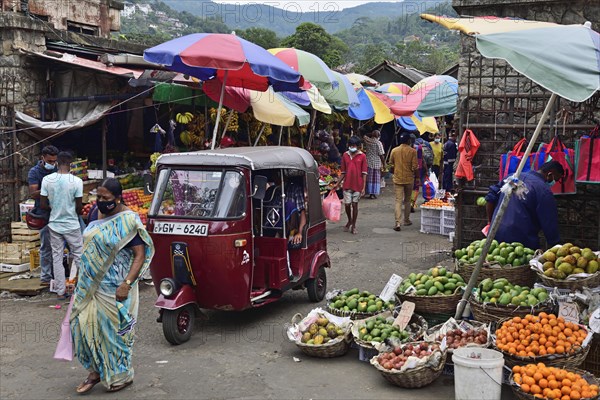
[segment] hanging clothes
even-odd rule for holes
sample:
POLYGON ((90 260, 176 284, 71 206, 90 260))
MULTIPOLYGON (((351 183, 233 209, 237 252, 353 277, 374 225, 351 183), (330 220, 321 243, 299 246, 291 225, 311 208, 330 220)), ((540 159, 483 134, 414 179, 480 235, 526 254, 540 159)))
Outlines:
POLYGON ((460 155, 458 166, 455 175, 458 178, 466 178, 467 181, 471 181, 474 179, 474 175, 472 161, 480 146, 480 143, 472 131, 467 129, 464 133, 458 148, 458 151, 460 155))

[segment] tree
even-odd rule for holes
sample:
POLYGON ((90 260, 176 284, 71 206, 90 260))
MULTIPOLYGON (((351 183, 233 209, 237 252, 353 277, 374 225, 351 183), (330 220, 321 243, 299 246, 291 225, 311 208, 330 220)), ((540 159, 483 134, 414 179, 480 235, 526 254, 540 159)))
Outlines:
POLYGON ((327 33, 322 26, 312 23, 307 22, 297 26, 295 33, 283 40, 280 44, 285 47, 291 47, 309 52, 319 57, 330 67, 339 66, 348 50, 348 47, 342 40, 327 33))
POLYGON ((253 27, 239 32, 239 36, 245 39, 266 49, 275 48, 279 46, 279 39, 274 31, 264 28, 257 27, 253 27))

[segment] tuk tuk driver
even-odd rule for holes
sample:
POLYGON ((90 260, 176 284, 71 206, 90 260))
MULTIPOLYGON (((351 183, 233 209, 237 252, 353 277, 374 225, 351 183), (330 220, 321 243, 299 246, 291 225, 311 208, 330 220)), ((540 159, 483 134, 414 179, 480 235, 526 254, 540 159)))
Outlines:
MULTIPOLYGON (((302 244, 304 228, 306 225, 306 216, 304 190, 301 178, 293 177, 285 183, 285 211, 286 229, 291 249, 298 248, 302 244)), ((280 174, 276 172, 274 179, 274 184, 268 188, 265 197, 264 208, 273 210, 280 209, 282 200, 281 193, 281 187, 282 183, 280 174)), ((283 227, 283 219, 278 215, 267 212, 265 214, 268 221, 266 225, 270 224, 273 228, 267 230, 267 235, 271 234, 276 237, 281 235, 283 227)))

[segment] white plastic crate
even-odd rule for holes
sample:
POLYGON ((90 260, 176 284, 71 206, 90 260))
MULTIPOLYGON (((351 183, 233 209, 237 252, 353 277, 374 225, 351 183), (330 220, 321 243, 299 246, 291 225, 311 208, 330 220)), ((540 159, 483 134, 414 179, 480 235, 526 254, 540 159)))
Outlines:
POLYGON ((422 233, 435 234, 441 234, 441 228, 439 224, 431 225, 423 224, 422 222, 420 232, 422 233))
POLYGON ((449 236, 451 234, 449 233, 455 232, 455 227, 454 225, 452 226, 442 226, 441 229, 441 234, 445 236, 449 236))
POLYGON ((27 262, 26 263, 18 264, 10 264, 0 263, 0 271, 3 272, 13 273, 20 272, 29 271, 30 269, 30 264, 31 263, 27 262))

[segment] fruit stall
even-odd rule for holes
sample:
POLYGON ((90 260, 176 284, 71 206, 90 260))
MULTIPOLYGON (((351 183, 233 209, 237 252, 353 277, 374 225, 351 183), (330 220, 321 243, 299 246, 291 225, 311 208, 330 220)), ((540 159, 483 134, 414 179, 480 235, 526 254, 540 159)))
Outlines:
POLYGON ((421 233, 436 234, 446 236, 450 236, 451 232, 455 232, 455 216, 454 199, 449 193, 440 198, 435 198, 425 202, 420 206, 421 212, 421 233))
MULTIPOLYGON (((337 290, 328 293, 326 307, 314 309, 306 317, 296 314, 288 328, 288 338, 304 355, 323 358, 341 357, 356 349, 359 361, 367 362, 374 368, 373 380, 379 374, 382 378, 379 382, 406 388, 418 388, 430 384, 443 374, 457 376, 466 373, 462 362, 466 357, 474 366, 480 363, 488 383, 479 385, 483 392, 500 383, 518 399, 598 399, 600 372, 600 274, 598 266, 600 252, 568 243, 555 246, 544 252, 526 247, 519 243, 492 242, 476 285, 468 298, 468 305, 461 319, 455 320, 454 315, 486 240, 478 240, 463 248, 456 249, 453 259, 424 271, 415 271, 402 278, 394 273, 380 294, 359 289, 337 290), (501 368, 485 369, 491 353, 502 361, 501 368)), ((442 211, 450 204, 439 199, 430 203, 430 208, 442 211)))

